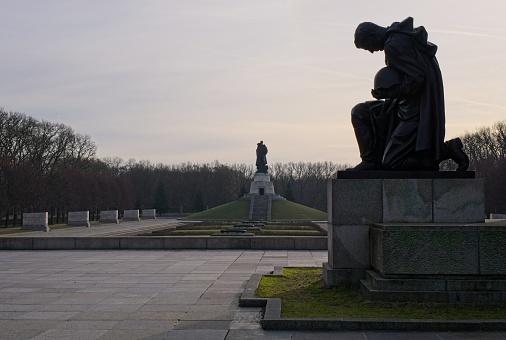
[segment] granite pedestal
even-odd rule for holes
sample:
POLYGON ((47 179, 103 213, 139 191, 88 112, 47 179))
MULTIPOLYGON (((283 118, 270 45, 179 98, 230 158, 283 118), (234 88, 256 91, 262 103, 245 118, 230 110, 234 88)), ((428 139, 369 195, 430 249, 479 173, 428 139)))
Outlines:
POLYGON ((329 215, 329 262, 323 265, 325 282, 329 286, 348 286, 359 287, 365 299, 377 301, 455 302, 506 302, 506 221, 500 221, 485 223, 483 180, 474 178, 474 172, 338 172, 336 178, 329 180, 328 189, 329 215))
POLYGON ((328 238, 329 262, 323 265, 326 286, 349 286, 358 287, 360 280, 366 278, 366 273, 378 260, 374 257, 373 253, 379 245, 370 243, 370 226, 380 223, 400 224, 425 223, 429 228, 448 223, 475 223, 484 221, 484 201, 483 180, 474 178, 474 172, 393 172, 371 171, 360 172, 352 171, 340 171, 328 183, 328 238))

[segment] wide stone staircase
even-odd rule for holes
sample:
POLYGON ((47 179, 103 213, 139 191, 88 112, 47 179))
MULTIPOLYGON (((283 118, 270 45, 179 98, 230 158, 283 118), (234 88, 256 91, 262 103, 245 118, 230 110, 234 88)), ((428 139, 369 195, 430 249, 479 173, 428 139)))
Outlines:
POLYGON ((252 195, 250 203, 250 210, 249 219, 256 221, 266 221, 270 220, 270 204, 268 195, 252 195))

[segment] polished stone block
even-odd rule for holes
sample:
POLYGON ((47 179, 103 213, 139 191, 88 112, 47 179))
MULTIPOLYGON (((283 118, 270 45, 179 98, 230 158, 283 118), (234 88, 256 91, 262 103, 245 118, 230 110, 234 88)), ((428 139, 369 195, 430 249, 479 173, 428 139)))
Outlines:
POLYGON ((383 206, 383 223, 394 222, 431 222, 433 213, 432 208, 432 179, 384 179, 382 188, 383 206))
POLYGON ((331 224, 344 224, 349 225, 358 224, 363 225, 382 221, 383 208, 382 207, 382 179, 353 179, 347 180, 333 179, 329 179, 328 184, 328 210, 328 222, 331 224))
POLYGON ((370 267, 369 250, 369 225, 334 225, 328 227, 328 238, 329 242, 328 246, 329 256, 329 263, 332 268, 361 268, 366 269, 370 267))
POLYGON ((485 218, 484 193, 484 183, 483 179, 433 179, 433 193, 434 215, 433 222, 438 223, 450 223, 454 222, 459 223, 465 223, 484 222, 485 218))
POLYGON ((406 224, 379 224, 371 227, 370 233, 372 266, 376 271, 386 276, 425 275, 480 275, 480 233, 477 225, 445 225, 423 224, 412 225, 406 224))

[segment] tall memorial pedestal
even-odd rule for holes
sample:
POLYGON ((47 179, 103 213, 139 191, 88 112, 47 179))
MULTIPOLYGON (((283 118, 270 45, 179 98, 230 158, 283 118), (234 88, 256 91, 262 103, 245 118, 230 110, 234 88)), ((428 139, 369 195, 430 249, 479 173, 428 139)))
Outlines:
POLYGON ((270 175, 267 173, 260 173, 255 173, 253 181, 251 182, 249 194, 246 198, 250 200, 249 220, 260 221, 267 221, 271 220, 272 202, 274 200, 280 200, 285 199, 280 196, 275 194, 273 183, 270 179, 270 175))
POLYGON ((369 300, 390 301, 476 302, 480 301, 493 302, 506 300, 506 222, 485 223, 483 179, 475 179, 475 172, 420 172, 342 171, 328 181, 328 263, 323 263, 324 279, 327 286, 345 286, 360 287, 364 297, 369 300))

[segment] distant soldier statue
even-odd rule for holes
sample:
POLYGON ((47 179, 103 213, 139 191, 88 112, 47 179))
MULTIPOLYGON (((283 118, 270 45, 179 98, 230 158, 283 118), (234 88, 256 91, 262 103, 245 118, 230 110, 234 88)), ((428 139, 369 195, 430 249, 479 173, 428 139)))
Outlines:
POLYGON ((444 143, 445 127, 445 112, 442 76, 436 56, 437 46, 427 41, 428 35, 424 27, 413 27, 413 18, 410 17, 401 22, 396 22, 387 28, 368 22, 360 23, 355 32, 355 47, 371 52, 384 51, 386 67, 377 73, 371 94, 376 99, 358 104, 352 109, 352 121, 362 160, 356 167, 349 169, 357 171, 376 170, 439 170, 439 164, 442 160, 451 159, 457 162, 457 171, 466 171, 469 165, 469 159, 462 149, 462 141, 457 138, 444 143))
POLYGON ((256 157, 257 155, 256 162, 257 172, 260 173, 267 173, 268 168, 267 163, 266 155, 268 152, 268 150, 266 146, 263 142, 264 141, 260 141, 257 145, 256 152, 256 157))

